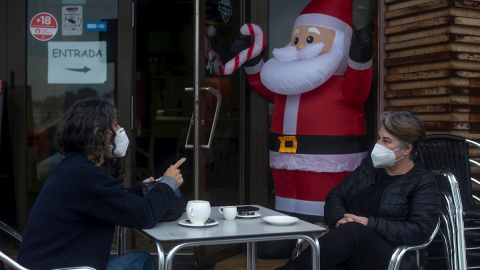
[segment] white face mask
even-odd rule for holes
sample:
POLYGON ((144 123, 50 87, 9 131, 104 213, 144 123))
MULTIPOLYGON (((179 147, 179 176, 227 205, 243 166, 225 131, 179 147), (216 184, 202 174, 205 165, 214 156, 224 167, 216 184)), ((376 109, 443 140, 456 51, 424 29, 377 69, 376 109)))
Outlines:
POLYGON ((396 159, 394 152, 404 147, 402 147, 392 150, 384 146, 377 143, 378 144, 375 144, 374 148, 371 154, 372 161, 375 168, 387 168, 392 167, 395 163, 396 162, 404 157, 403 155, 398 159, 396 159))
POLYGON ((112 155, 112 151, 113 145, 110 145, 110 150, 109 157, 113 157, 114 155, 117 157, 124 157, 126 153, 129 144, 129 140, 124 129, 125 128, 121 128, 116 131, 115 142, 116 147, 112 155))

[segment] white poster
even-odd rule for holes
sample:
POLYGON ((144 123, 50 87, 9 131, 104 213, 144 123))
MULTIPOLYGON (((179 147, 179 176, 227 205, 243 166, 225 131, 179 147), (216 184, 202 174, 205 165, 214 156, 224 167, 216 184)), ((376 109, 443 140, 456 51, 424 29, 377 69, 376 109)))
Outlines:
POLYGON ((94 84, 105 83, 107 78, 107 68, 106 41, 92 41, 90 42, 48 42, 48 84, 55 84, 63 83, 67 84, 94 84))
POLYGON ((82 26, 83 22, 83 11, 82 6, 62 6, 62 36, 80 36, 83 34, 83 30, 82 26))

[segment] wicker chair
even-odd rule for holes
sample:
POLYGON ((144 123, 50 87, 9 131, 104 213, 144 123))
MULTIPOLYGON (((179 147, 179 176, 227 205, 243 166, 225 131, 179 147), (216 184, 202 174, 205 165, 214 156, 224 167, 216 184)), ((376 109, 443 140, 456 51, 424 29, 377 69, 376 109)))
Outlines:
POLYGON ((453 239, 452 244, 452 250, 455 255, 453 264, 455 269, 480 269, 480 231, 480 224, 476 223, 480 221, 480 205, 475 201, 480 201, 472 192, 472 183, 476 184, 480 184, 476 179, 471 178, 470 171, 470 165, 472 165, 480 167, 479 163, 470 159, 469 152, 469 145, 480 148, 480 144, 462 137, 444 134, 427 135, 425 139, 419 146, 419 157, 429 169, 441 171, 448 178, 437 178, 442 191, 451 192, 453 204, 454 212, 451 217, 453 220, 453 227, 450 232, 453 239))
MULTIPOLYGON (((4 253, 0 250, 0 269, 4 268, 3 263, 7 264, 10 267, 6 269, 23 270, 28 270, 28 268, 26 268, 19 264, 13 259, 4 253)), ((3 222, 0 221, 0 230, 4 231, 20 242, 21 242, 23 238, 21 234, 3 222)), ((95 270, 94 268, 81 266, 82 267, 75 267, 63 268, 53 269, 56 270, 95 270)))

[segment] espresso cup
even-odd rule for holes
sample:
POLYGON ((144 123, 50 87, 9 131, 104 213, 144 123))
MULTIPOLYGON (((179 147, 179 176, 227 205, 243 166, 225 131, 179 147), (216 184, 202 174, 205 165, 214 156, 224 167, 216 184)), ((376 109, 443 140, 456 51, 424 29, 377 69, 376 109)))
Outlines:
POLYGON ((236 218, 237 212, 237 207, 235 206, 220 206, 219 208, 219 212, 223 215, 226 220, 233 220, 236 218))
POLYGON ((209 202, 208 201, 198 200, 191 200, 193 201, 188 201, 186 209, 187 216, 190 221, 194 224, 199 225, 205 224, 205 223, 208 219, 210 217, 211 211, 211 207, 209 202))

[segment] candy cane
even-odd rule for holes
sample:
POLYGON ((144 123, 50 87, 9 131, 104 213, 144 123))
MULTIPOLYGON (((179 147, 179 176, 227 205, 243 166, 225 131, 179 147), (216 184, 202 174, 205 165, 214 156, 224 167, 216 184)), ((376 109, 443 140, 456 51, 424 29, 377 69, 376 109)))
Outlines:
POLYGON ((225 75, 229 75, 233 73, 237 69, 247 61, 257 56, 262 52, 265 47, 265 38, 264 34, 262 30, 258 25, 247 23, 242 26, 240 30, 243 35, 247 35, 254 36, 254 44, 248 48, 242 51, 232 59, 223 66, 222 70, 225 75))
POLYGON ((205 46, 205 57, 211 61, 213 66, 213 70, 214 74, 218 75, 222 75, 223 74, 222 69, 223 64, 218 54, 212 49, 211 50, 211 45, 210 38, 216 35, 216 30, 214 26, 207 26, 205 29, 204 48, 205 46))

